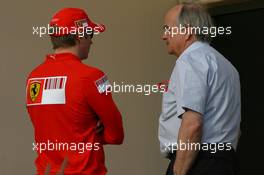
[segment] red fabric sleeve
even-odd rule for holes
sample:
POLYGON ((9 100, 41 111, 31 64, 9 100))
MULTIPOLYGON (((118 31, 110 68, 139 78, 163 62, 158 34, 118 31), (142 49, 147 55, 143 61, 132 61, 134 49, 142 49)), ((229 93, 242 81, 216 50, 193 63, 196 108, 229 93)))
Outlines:
POLYGON ((103 142, 106 144, 122 144, 124 137, 124 133, 122 123, 122 117, 119 111, 112 98, 112 94, 111 93, 99 92, 96 82, 106 75, 101 71, 97 70, 93 72, 91 76, 84 81, 84 85, 85 89, 84 89, 87 100, 89 104, 98 116, 101 121, 102 122, 104 127, 103 134, 103 142))

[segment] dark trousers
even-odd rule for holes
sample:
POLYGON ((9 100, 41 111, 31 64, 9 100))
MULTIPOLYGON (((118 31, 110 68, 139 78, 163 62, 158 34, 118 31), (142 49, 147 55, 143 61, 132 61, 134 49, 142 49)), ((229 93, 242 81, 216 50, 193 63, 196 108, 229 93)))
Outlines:
MULTIPOLYGON (((229 151, 219 151, 215 153, 212 153, 204 151, 200 151, 197 156, 193 164, 187 174, 188 175, 239 175, 239 169, 237 157, 235 152, 233 149, 229 151)), ((176 156, 176 153, 172 154, 173 153, 169 154, 167 158, 169 158, 170 162, 167 170, 166 175, 174 175, 173 170, 173 168, 176 156)))

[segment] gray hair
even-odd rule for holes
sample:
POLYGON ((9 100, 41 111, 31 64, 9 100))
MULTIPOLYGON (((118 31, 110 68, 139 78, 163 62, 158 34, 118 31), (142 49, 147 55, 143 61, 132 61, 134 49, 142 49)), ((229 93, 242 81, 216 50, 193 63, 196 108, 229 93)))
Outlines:
POLYGON ((199 32, 195 32, 195 35, 198 40, 203 41, 210 43, 212 40, 212 38, 210 32, 206 33, 200 31, 206 28, 210 31, 210 28, 214 27, 213 21, 211 17, 205 8, 204 9, 201 5, 193 3, 180 3, 182 4, 182 8, 180 13, 178 17, 178 25, 181 25, 185 27, 191 27, 193 33, 193 29, 195 29, 195 31, 199 30, 199 32))

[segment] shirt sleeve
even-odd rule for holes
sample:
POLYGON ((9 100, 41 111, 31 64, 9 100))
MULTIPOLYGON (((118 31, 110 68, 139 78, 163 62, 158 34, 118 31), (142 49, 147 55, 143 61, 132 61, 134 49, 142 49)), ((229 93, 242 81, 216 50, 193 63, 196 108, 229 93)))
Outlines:
POLYGON ((89 104, 94 111, 96 113, 103 124, 104 128, 103 135, 103 142, 106 144, 121 144, 123 141, 124 135, 122 123, 122 117, 119 111, 112 98, 112 96, 111 92, 106 91, 109 86, 106 85, 108 85, 108 81, 107 76, 101 71, 97 70, 92 73, 92 75, 87 80, 86 78, 84 84, 85 89, 84 89, 87 100, 89 104))
POLYGON ((195 111, 203 115, 204 115, 208 89, 207 84, 207 76, 208 70, 207 66, 202 64, 198 62, 193 61, 192 59, 188 60, 184 59, 179 59, 181 60, 177 60, 175 68, 175 90, 177 105, 177 116, 179 117, 188 109, 195 111))

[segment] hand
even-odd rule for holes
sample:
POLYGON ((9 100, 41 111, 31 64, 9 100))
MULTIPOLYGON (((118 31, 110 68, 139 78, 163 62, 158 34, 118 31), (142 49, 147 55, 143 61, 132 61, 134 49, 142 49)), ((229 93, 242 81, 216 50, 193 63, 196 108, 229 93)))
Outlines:
POLYGON ((97 134, 102 132, 104 129, 103 123, 99 120, 97 123, 97 124, 95 129, 97 134))

